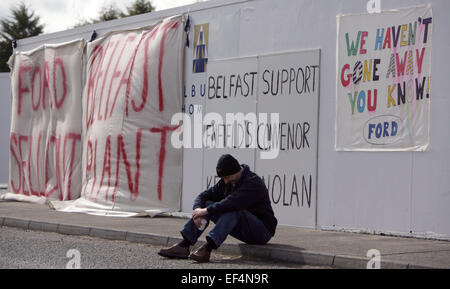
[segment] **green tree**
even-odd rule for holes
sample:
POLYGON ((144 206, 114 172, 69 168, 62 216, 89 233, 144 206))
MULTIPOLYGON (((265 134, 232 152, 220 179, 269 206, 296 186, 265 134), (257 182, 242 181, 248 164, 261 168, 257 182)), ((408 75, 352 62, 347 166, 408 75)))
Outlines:
POLYGON ((109 7, 104 7, 100 10, 97 18, 89 20, 82 20, 77 24, 72 27, 75 28, 83 26, 97 23, 127 17, 142 14, 151 12, 155 10, 154 6, 153 6, 149 0, 136 0, 132 5, 126 8, 127 12, 126 14, 114 5, 110 5, 109 7))
POLYGON ((110 7, 103 7, 100 11, 98 19, 94 20, 94 23, 107 21, 117 19, 119 19, 122 13, 120 10, 113 5, 108 6, 110 7))
POLYGON ((155 9, 149 0, 136 0, 131 6, 127 7, 127 10, 128 14, 123 14, 122 12, 122 17, 132 16, 142 14, 148 13, 154 11, 155 9))
POLYGON ((1 30, 0 35, 0 72, 10 72, 7 62, 13 51, 12 46, 12 41, 42 34, 44 26, 39 24, 40 19, 41 18, 35 15, 34 11, 30 11, 28 7, 21 1, 15 8, 11 8, 12 17, 8 18, 2 18, 0 21, 1 30))

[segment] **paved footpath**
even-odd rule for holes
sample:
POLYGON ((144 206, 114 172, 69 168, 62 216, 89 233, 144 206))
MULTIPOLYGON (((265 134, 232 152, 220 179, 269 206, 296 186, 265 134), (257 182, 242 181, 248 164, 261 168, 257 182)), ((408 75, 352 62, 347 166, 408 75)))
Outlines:
MULTIPOLYGON (((404 269, 409 268, 450 268, 450 242, 433 240, 326 231, 305 229, 286 226, 278 226, 276 234, 268 244, 263 246, 247 245, 229 236, 217 253, 243 256, 283 262, 296 263, 315 266, 331 266, 337 268, 347 268, 364 269, 376 259, 372 260, 367 256, 368 250, 375 249, 380 253, 381 269, 394 268, 404 269)), ((171 245, 181 240, 179 231, 188 219, 172 217, 140 217, 128 218, 96 216, 78 213, 66 213, 53 210, 46 205, 33 204, 22 202, 10 202, 0 201, 0 226, 15 227, 31 230, 54 232, 71 235, 85 235, 115 240, 120 240, 164 246, 171 245)), ((205 240, 203 235, 200 239, 205 240)))

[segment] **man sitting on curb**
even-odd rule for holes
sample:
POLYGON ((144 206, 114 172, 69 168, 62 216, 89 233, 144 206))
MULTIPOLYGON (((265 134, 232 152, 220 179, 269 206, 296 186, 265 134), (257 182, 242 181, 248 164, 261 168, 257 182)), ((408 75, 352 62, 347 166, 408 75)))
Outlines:
POLYGON ((220 157, 216 166, 217 175, 222 178, 217 184, 200 194, 194 202, 192 217, 180 232, 183 237, 183 241, 167 249, 161 249, 158 254, 165 257, 174 258, 189 258, 199 262, 209 262, 211 249, 218 249, 229 234, 234 237, 248 244, 256 244, 261 245, 265 244, 274 236, 277 222, 272 209, 268 191, 262 179, 250 170, 246 164, 241 165, 233 156, 227 154, 220 157), (216 224, 206 237, 207 243, 190 255, 190 246, 194 245, 204 230, 208 226, 210 219, 216 224))

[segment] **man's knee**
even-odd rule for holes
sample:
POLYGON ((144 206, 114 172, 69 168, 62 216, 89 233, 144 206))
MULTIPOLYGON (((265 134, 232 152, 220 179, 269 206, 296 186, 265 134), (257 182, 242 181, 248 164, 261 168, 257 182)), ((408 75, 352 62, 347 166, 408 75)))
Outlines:
POLYGON ((223 219, 228 221, 229 222, 233 220, 239 220, 243 212, 244 211, 231 211, 220 214, 218 214, 213 218, 216 220, 212 220, 216 223, 220 220, 223 219))
POLYGON ((215 203, 212 201, 206 201, 205 203, 205 207, 209 207, 207 206, 211 205, 215 203))
POLYGON ((243 211, 231 211, 224 213, 222 216, 229 218, 240 217, 243 211))

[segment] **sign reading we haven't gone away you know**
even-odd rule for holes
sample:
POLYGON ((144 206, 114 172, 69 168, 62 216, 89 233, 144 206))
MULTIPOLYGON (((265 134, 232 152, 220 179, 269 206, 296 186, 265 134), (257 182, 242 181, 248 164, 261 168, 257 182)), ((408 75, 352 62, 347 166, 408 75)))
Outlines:
POLYGON ((426 151, 429 145, 431 70, 432 30, 433 22, 431 6, 427 6, 370 14, 338 16, 337 52, 337 87, 336 150, 353 151, 426 151))

